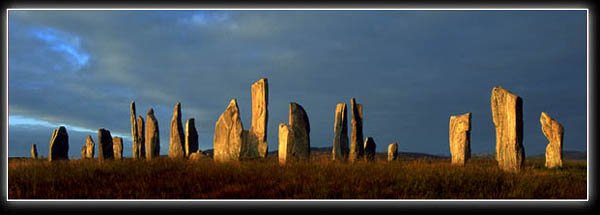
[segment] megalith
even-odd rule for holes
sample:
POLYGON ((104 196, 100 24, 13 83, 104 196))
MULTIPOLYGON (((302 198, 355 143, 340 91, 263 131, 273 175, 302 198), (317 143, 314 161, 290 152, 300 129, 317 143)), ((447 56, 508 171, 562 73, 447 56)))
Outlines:
POLYGON ((353 162, 362 158, 364 153, 363 144, 363 116, 362 105, 357 103, 355 98, 351 98, 351 102, 350 103, 352 115, 351 122, 352 133, 351 134, 350 145, 349 160, 353 162))
POLYGON ((308 161, 310 158, 310 125, 308 117, 303 107, 297 103, 291 102, 289 108, 289 126, 282 122, 279 126, 279 160, 280 164, 284 164, 289 161, 308 161))
POLYGON ((244 142, 243 132, 243 127, 236 99, 232 99, 224 112, 220 116, 216 122, 213 141, 214 145, 214 153, 213 158, 215 162, 240 161, 240 156, 244 142))
POLYGON ((332 160, 336 160, 343 161, 347 160, 349 152, 348 137, 347 115, 346 104, 344 103, 340 103, 336 105, 334 124, 334 136, 332 150, 332 160))
POLYGON ((101 160, 105 160, 114 159, 113 141, 112 138, 110 131, 103 128, 98 129, 98 138, 97 136, 98 144, 98 159, 101 160))
POLYGON ((463 166, 467 161, 470 157, 470 129, 471 113, 466 113, 461 115, 456 115, 450 116, 449 129, 449 144, 451 156, 451 164, 456 165, 463 166))
POLYGON ((153 158, 159 157, 160 149, 160 144, 159 131, 158 122, 155 116, 154 117, 154 112, 152 108, 150 108, 146 115, 145 132, 145 146, 146 160, 150 160, 153 158))
POLYGON ((364 156, 366 161, 372 161, 375 159, 376 151, 376 145, 374 139, 371 137, 367 137, 364 142, 364 156))
POLYGON ((540 118, 541 128, 544 135, 547 139, 549 141, 546 148, 545 157, 545 166, 548 168, 553 168, 562 167, 562 154, 563 142, 564 128, 559 122, 552 118, 546 113, 542 111, 540 118))
POLYGON ((112 138, 113 146, 113 156, 115 160, 121 160, 123 156, 123 139, 120 137, 116 137, 116 136, 112 138))
POLYGON ((69 160, 68 156, 69 142, 68 134, 66 129, 63 125, 58 128, 54 130, 50 140, 49 155, 48 157, 49 161, 60 160, 69 160))
POLYGON ((387 159, 388 161, 392 161, 397 160, 398 154, 398 143, 392 143, 388 145, 388 155, 387 159))
POLYGON ((199 150, 198 135, 195 125, 195 118, 191 118, 186 121, 185 130, 185 157, 189 157, 191 153, 192 154, 199 150))
POLYGON ((181 106, 180 102, 177 102, 174 107, 170 127, 170 133, 169 152, 168 156, 171 158, 183 158, 185 154, 184 149, 184 135, 182 123, 181 118, 181 106))
POLYGON ((518 96, 507 90, 499 86, 492 88, 491 103, 492 117, 496 132, 496 159, 501 170, 512 172, 518 172, 523 168, 525 159, 525 151, 522 144, 523 136, 523 116, 522 99, 518 96))

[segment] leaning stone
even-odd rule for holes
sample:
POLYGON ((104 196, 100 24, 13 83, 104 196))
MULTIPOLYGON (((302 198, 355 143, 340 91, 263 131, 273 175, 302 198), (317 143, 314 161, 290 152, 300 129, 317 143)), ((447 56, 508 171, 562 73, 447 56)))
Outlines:
POLYGON ((252 107, 252 120, 251 127, 249 131, 248 142, 249 147, 257 148, 254 150, 250 151, 256 151, 256 154, 253 153, 248 155, 250 158, 257 157, 266 158, 268 151, 267 134, 268 112, 268 83, 266 78, 263 78, 251 85, 252 107))
POLYGON ((154 112, 152 108, 150 108, 146 115, 145 136, 145 144, 146 160, 150 160, 153 158, 159 157, 160 149, 160 142, 158 122, 155 116, 154 117, 154 112))
POLYGON ((500 168, 505 171, 514 172, 518 172, 523 168, 525 159, 525 151, 522 144, 523 136, 523 118, 522 99, 518 96, 507 90, 498 86, 492 89, 491 103, 492 117, 496 132, 496 159, 500 168))
POLYGON ((240 117, 239 110, 236 99, 232 99, 224 112, 219 117, 215 125, 214 138, 214 153, 213 157, 215 162, 239 161, 243 143, 243 126, 240 117))
POLYGON ((185 130, 185 156, 187 157, 192 153, 198 151, 199 146, 198 141, 198 134, 195 125, 195 118, 191 118, 186 121, 185 130))
POLYGON ((388 145, 388 156, 387 160, 390 161, 392 161, 397 160, 398 154, 398 143, 392 143, 388 145))
POLYGON ((453 116, 450 117, 449 130, 449 141, 451 157, 451 163, 454 165, 464 166, 468 159, 470 159, 470 127, 471 113, 465 113, 465 114, 453 116))
POLYGON ((559 122, 552 118, 546 113, 542 111, 540 118, 541 128, 544 135, 547 139, 549 141, 546 148, 545 157, 546 160, 545 165, 548 168, 553 168, 562 167, 562 155, 564 128, 559 122))
POLYGON ((364 150, 365 160, 368 161, 372 161, 375 159, 376 149, 376 145, 372 137, 367 137, 364 142, 364 150))
POLYGON ((184 147, 184 135, 183 128, 181 120, 181 106, 180 102, 177 102, 173 110, 173 115, 171 121, 170 131, 169 154, 168 156, 171 158, 181 158, 185 156, 184 147))
POLYGON ((362 105, 357 103, 356 102, 355 98, 351 98, 351 110, 352 114, 351 123, 352 132, 351 135, 350 144, 349 161, 353 162, 361 159, 364 153, 363 144, 363 130, 362 132, 363 124, 362 125, 363 118, 363 114, 362 105))
POLYGON ((37 148, 36 144, 32 144, 30 152, 31 154, 31 158, 34 159, 38 159, 38 155, 37 148))
POLYGON ((113 151, 114 157, 116 160, 120 160, 122 159, 123 149, 123 139, 120 137, 113 137, 112 141, 113 143, 113 151))
POLYGON ((68 155, 69 144, 68 135, 66 128, 64 126, 60 126, 58 129, 54 129, 50 142, 49 153, 49 158, 48 156, 49 161, 60 160, 69 160, 68 155))
POLYGON ((105 160, 114 159, 114 154, 112 137, 110 131, 107 130, 101 127, 98 131, 98 153, 99 151, 98 158, 100 160, 105 160))
POLYGON ((346 103, 340 103, 336 105, 335 117, 334 122, 334 135, 332 151, 332 160, 338 160, 343 161, 347 160, 349 151, 348 140, 347 114, 346 107, 346 103))

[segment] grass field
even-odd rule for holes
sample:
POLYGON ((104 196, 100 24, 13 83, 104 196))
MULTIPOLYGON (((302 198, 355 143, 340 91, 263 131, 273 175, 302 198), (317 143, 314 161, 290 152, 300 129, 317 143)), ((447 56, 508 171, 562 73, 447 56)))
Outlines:
POLYGON ((585 199, 587 194, 586 160, 565 160, 563 169, 545 169, 543 159, 531 159, 526 161, 526 168, 520 173, 506 173, 499 170, 494 160, 487 158, 474 158, 463 167, 451 166, 449 159, 422 159, 400 160, 389 163, 385 161, 383 155, 379 155, 378 160, 372 163, 360 162, 352 164, 328 161, 328 156, 313 156, 312 161, 279 166, 276 157, 271 157, 265 160, 218 164, 210 160, 191 161, 162 158, 150 161, 138 161, 127 159, 118 161, 74 160, 63 162, 49 162, 45 160, 17 159, 10 159, 8 167, 8 199, 15 199, 585 199))

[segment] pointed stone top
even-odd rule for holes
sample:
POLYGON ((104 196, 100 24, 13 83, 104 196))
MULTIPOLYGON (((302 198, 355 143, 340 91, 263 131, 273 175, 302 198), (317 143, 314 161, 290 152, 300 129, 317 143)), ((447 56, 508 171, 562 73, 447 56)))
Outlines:
POLYGON ((150 108, 147 113, 147 115, 153 115, 154 113, 153 108, 150 108))
POLYGON ((559 129, 562 129, 562 125, 557 121, 545 112, 541 112, 540 121, 543 124, 541 125, 555 123, 556 125, 557 126, 561 128, 559 129))
POLYGON ((238 104, 237 106, 237 101, 234 97, 234 99, 231 99, 227 108, 234 106, 237 108, 238 104))
POLYGON ((98 131, 109 131, 107 129, 103 128, 99 128, 98 131))
POLYGON ((130 103, 131 108, 132 107, 135 107, 135 102, 133 99, 130 103))
POLYGON ((356 100, 353 96, 350 101, 351 101, 351 105, 352 105, 356 104, 356 100))
POLYGON ((262 78, 258 80, 253 84, 257 84, 261 82, 265 82, 265 83, 269 80, 266 78, 262 78))
POLYGON ((195 119, 192 117, 193 118, 189 118, 187 121, 190 123, 194 123, 195 119))
POLYGON ((58 129, 59 132, 66 132, 66 130, 65 126, 60 126, 58 129))
POLYGON ((518 97, 516 94, 506 89, 501 86, 494 86, 492 90, 492 92, 505 93, 518 97))
POLYGON ((181 112, 181 104, 178 100, 175 105, 173 111, 177 113, 181 112))

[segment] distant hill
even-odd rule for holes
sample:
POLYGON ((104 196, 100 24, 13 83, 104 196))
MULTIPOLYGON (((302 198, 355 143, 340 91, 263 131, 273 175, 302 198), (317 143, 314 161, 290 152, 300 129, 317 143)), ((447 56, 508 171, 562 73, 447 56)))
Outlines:
MULTIPOLYGON (((563 159, 568 160, 586 160, 587 158, 587 154, 586 152, 578 151, 574 151, 567 150, 563 151, 563 159)), ((545 154, 535 154, 533 155, 526 155, 527 158, 541 158, 541 159, 545 158, 545 154)))
MULTIPOLYGON (((438 159, 446 159, 450 157, 445 156, 435 155, 423 153, 413 152, 399 152, 399 157, 411 159, 423 158, 438 159)), ((311 154, 319 156, 319 155, 323 155, 330 154, 332 150, 332 147, 311 147, 311 154)), ((269 157, 278 155, 278 150, 274 151, 269 151, 267 156, 269 157)), ((202 152, 212 157, 214 149, 209 149, 202 152)), ((387 156, 387 153, 379 152, 376 153, 380 156, 387 156)))

